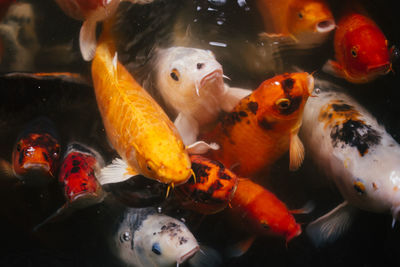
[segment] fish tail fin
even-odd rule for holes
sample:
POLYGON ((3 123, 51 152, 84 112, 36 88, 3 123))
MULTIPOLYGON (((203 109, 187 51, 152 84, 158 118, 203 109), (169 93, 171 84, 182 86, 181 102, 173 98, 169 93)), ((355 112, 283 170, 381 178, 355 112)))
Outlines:
POLYGON ((295 214, 308 214, 312 212, 315 208, 315 203, 312 201, 308 201, 302 208, 298 209, 290 210, 290 213, 295 214))
POLYGON ((100 174, 98 178, 99 183, 102 185, 110 183, 116 183, 125 181, 134 176, 139 174, 137 171, 127 165, 127 164, 124 160, 117 158, 112 161, 112 163, 106 166, 101 169, 100 174))

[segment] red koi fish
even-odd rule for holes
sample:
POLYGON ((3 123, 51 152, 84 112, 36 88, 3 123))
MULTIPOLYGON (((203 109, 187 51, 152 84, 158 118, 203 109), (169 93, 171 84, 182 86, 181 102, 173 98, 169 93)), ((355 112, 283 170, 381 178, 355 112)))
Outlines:
POLYGON ((285 153, 289 150, 290 156, 290 170, 296 170, 301 164, 304 157, 304 148, 297 134, 301 125, 304 106, 313 89, 314 83, 313 76, 304 72, 279 75, 265 81, 250 95, 242 99, 231 112, 225 115, 213 131, 200 137, 207 142, 214 142, 220 145, 220 149, 210 151, 208 155, 213 159, 219 161, 239 175, 247 177, 252 176, 264 169, 269 167, 285 153))
POLYGON ((44 224, 57 218, 59 219, 71 214, 74 210, 85 208, 100 202, 105 198, 105 193, 96 178, 96 176, 100 170, 104 165, 104 161, 98 152, 87 146, 77 142, 74 142, 69 144, 60 169, 58 179, 63 188, 66 203, 53 214, 43 222, 35 227, 36 230, 44 224))
POLYGON ((111 17, 116 11, 120 2, 124 1, 128 1, 133 3, 144 4, 152 2, 154 0, 55 0, 60 7, 66 14, 75 19, 84 21, 80 31, 80 35, 79 39, 80 43, 80 49, 84 60, 89 61, 93 59, 96 48, 96 29, 97 23, 111 17))
POLYGON ((41 117, 29 123, 18 139, 14 147, 12 155, 12 164, 13 170, 16 176, 23 179, 33 172, 38 173, 44 177, 54 177, 54 176, 59 165, 61 146, 60 145, 59 138, 54 125, 48 118, 41 117))
MULTIPOLYGON (((275 195, 263 187, 253 182, 249 179, 244 178, 240 178, 238 184, 236 192, 230 204, 232 209, 228 209, 228 211, 235 221, 245 229, 251 237, 240 245, 240 254, 245 253, 257 236, 263 235, 264 236, 279 236, 284 238, 288 242, 302 233, 301 227, 295 220, 295 219, 284 203, 278 199, 275 195)), ((233 253, 238 257, 237 252, 233 253)))
POLYGON ((224 167, 224 165, 217 161, 211 160, 198 155, 191 155, 192 169, 195 175, 196 179, 194 182, 193 175, 188 182, 176 188, 175 192, 180 200, 181 205, 185 208, 191 210, 204 214, 213 214, 225 209, 233 197, 237 187, 238 177, 232 172, 224 167))
POLYGON ((336 76, 343 78, 352 83, 366 83, 371 81, 381 75, 385 75, 392 69, 391 62, 391 51, 388 47, 388 41, 383 33, 376 23, 367 16, 354 12, 350 12, 339 20, 337 29, 334 38, 334 46, 336 61, 330 60, 324 65, 323 70, 336 76))

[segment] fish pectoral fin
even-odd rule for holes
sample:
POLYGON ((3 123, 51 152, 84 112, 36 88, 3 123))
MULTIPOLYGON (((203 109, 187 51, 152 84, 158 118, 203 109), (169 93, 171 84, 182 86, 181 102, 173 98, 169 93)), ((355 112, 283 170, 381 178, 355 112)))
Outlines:
POLYGON ((350 228, 351 224, 354 219, 354 216, 357 211, 357 209, 348 204, 346 200, 328 213, 315 220, 309 224, 306 228, 306 233, 311 239, 315 246, 319 247, 327 243, 331 243, 335 241, 344 233, 350 228))
POLYGON ((239 257, 245 254, 249 249, 254 242, 257 236, 253 235, 249 237, 236 243, 231 246, 227 247, 226 251, 225 252, 226 256, 229 258, 239 257))
POLYGON ((93 58, 95 54, 97 44, 96 35, 96 29, 97 21, 93 18, 88 17, 88 19, 84 21, 81 27, 80 32, 79 40, 80 48, 82 56, 85 61, 91 61, 93 58))
POLYGON ((292 133, 290 137, 290 146, 289 153, 290 159, 289 168, 292 172, 293 171, 297 170, 301 165, 304 159, 305 151, 304 147, 297 133, 292 133))
POLYGON ((194 118, 189 115, 184 114, 180 112, 174 122, 174 124, 178 131, 181 137, 184 144, 187 145, 193 144, 197 139, 197 137, 199 133, 199 127, 198 123, 194 118))
POLYGON ((117 183, 125 181, 132 177, 140 174, 137 170, 129 166, 128 165, 124 160, 117 158, 112 161, 112 163, 102 168, 99 175, 98 180, 101 185, 112 183, 117 183))
POLYGON ((19 179, 15 176, 12 165, 11 163, 3 159, 0 159, 0 175, 4 176, 6 178, 18 180, 19 179))
POLYGON ((323 66, 322 69, 323 71, 336 77, 344 78, 346 75, 341 65, 337 62, 332 60, 328 60, 323 66))
POLYGON ((239 88, 229 87, 229 86, 225 84, 225 87, 228 87, 227 92, 221 102, 221 109, 227 112, 233 111, 232 110, 240 101, 241 100, 246 97, 252 93, 252 90, 239 88))
POLYGON ((198 141, 186 147, 187 152, 190 154, 203 154, 207 152, 209 150, 217 150, 221 147, 216 143, 211 143, 209 144, 203 141, 198 141))
POLYGON ((222 265, 223 261, 222 257, 219 252, 215 249, 211 247, 203 245, 200 245, 200 248, 198 252, 192 257, 188 260, 188 262, 189 266, 194 267, 217 267, 222 265))
POLYGON ((33 228, 33 232, 34 232, 38 231, 41 227, 49 223, 51 223, 64 219, 70 215, 72 211, 67 203, 66 203, 56 211, 48 217, 45 220, 38 224, 33 228))

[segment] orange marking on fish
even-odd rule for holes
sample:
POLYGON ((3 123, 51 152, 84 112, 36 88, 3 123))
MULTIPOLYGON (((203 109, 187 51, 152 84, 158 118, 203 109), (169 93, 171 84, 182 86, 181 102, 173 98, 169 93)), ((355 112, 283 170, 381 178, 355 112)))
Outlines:
POLYGON ((342 124, 349 120, 364 122, 358 118, 363 117, 354 107, 337 100, 333 100, 323 108, 320 111, 318 118, 318 121, 325 122, 324 126, 325 130, 329 125, 331 127, 342 124))

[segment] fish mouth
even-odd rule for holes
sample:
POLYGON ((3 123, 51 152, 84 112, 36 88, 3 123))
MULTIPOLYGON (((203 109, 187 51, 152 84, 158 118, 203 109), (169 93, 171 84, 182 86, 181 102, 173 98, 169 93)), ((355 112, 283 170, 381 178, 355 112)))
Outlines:
POLYGON ((220 79, 222 82, 223 78, 223 74, 222 70, 218 69, 209 73, 202 78, 199 84, 199 87, 196 86, 196 92, 199 97, 199 88, 203 88, 209 84, 220 79))
POLYGON ((387 74, 391 69, 391 64, 389 63, 384 63, 386 64, 381 64, 370 66, 368 66, 367 71, 371 73, 382 74, 387 74))
POLYGON ((35 163, 29 162, 27 163, 25 163, 22 167, 23 169, 29 171, 27 170, 38 171, 48 173, 50 173, 50 167, 48 163, 41 163, 33 162, 35 163))
POLYGON ((332 19, 328 19, 321 21, 317 23, 316 28, 316 32, 322 33, 326 33, 331 31, 335 29, 336 25, 334 20, 332 19))
POLYGON ((178 265, 179 264, 182 264, 184 262, 189 258, 191 257, 200 249, 199 246, 194 247, 193 249, 186 253, 177 260, 178 265))

